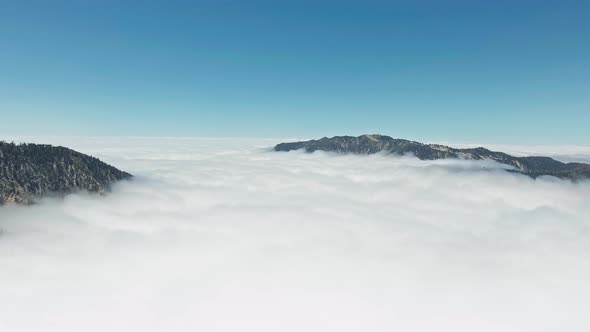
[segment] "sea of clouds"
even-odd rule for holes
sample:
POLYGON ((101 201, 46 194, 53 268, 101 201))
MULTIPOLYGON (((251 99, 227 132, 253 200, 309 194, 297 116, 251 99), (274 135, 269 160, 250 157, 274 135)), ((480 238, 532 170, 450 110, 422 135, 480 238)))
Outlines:
MULTIPOLYGON (((60 144, 94 156, 136 175, 132 181, 118 183, 106 197, 81 193, 58 199, 47 199, 34 206, 0 208, 0 331, 259 331, 449 331, 458 332, 589 331, 590 322, 590 182, 573 183, 552 178, 533 179, 503 171, 503 166, 494 163, 452 160, 421 161, 412 157, 364 156, 272 152, 270 148, 281 140, 145 138, 21 138, 27 141, 60 144)), ((528 154, 549 154, 563 160, 590 160, 590 147, 502 147, 505 152, 528 154)))

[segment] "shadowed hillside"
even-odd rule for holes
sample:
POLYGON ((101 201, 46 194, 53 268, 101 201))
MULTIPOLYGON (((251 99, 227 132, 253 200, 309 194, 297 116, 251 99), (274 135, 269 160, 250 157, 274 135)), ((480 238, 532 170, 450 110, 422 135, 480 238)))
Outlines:
POLYGON ((11 203, 30 203, 34 197, 49 194, 64 194, 81 190, 103 193, 108 187, 113 182, 133 176, 95 158, 64 147, 55 147, 50 145, 6 143, 0 141, 0 204, 11 203))

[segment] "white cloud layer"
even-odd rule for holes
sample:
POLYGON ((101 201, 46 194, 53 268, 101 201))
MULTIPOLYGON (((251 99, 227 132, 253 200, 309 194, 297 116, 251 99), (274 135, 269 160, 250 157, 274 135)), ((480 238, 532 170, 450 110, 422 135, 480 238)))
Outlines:
MULTIPOLYGON (((138 176, 134 181, 117 185, 108 197, 79 194, 60 200, 46 200, 33 207, 5 207, 0 209, 0 331, 340 331, 503 331, 587 331, 590 327, 590 183, 571 183, 548 178, 535 180, 503 171, 498 164, 449 160, 429 162, 384 156, 337 156, 321 153, 277 153, 268 151, 275 140, 155 139, 138 138, 116 139, 29 139, 65 145, 96 156, 138 176)), ((568 156, 589 159, 590 149, 569 148, 568 156)))

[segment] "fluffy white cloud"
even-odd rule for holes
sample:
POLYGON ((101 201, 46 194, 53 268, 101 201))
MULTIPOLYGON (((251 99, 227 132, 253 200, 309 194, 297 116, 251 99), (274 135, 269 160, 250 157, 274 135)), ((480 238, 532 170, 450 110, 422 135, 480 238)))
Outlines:
MULTIPOLYGON (((62 200, 45 200, 33 207, 3 207, 0 216, 0 331, 505 331, 587 331, 590 290, 590 183, 569 183, 549 178, 535 180, 502 171, 502 166, 487 162, 445 161, 424 162, 410 157, 368 156, 338 156, 321 153, 277 153, 269 151, 275 140, 50 138, 25 140, 61 144, 96 156, 136 175, 133 181, 116 185, 112 194, 103 197, 81 194, 71 195, 62 200)), ((590 154, 579 148, 569 150, 578 157, 587 159, 590 154)))

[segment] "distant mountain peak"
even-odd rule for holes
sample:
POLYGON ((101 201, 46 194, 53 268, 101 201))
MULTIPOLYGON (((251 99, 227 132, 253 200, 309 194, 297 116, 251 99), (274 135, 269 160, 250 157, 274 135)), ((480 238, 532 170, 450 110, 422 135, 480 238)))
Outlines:
POLYGON ((367 134, 356 137, 352 136, 337 136, 330 138, 325 137, 319 140, 314 140, 284 143, 280 143, 274 147, 274 151, 287 151, 303 149, 307 152, 322 151, 341 153, 364 154, 372 154, 382 152, 398 155, 411 154, 422 160, 432 160, 453 158, 457 159, 476 160, 488 159, 514 167, 510 171, 524 174, 534 178, 541 176, 553 176, 563 179, 577 180, 590 178, 590 165, 581 163, 563 163, 548 157, 539 156, 523 157, 512 156, 505 153, 492 151, 483 147, 460 149, 438 144, 428 144, 377 134, 367 134))
POLYGON ((377 142, 381 139, 381 135, 375 134, 367 134, 363 135, 363 136, 372 141, 377 142))

